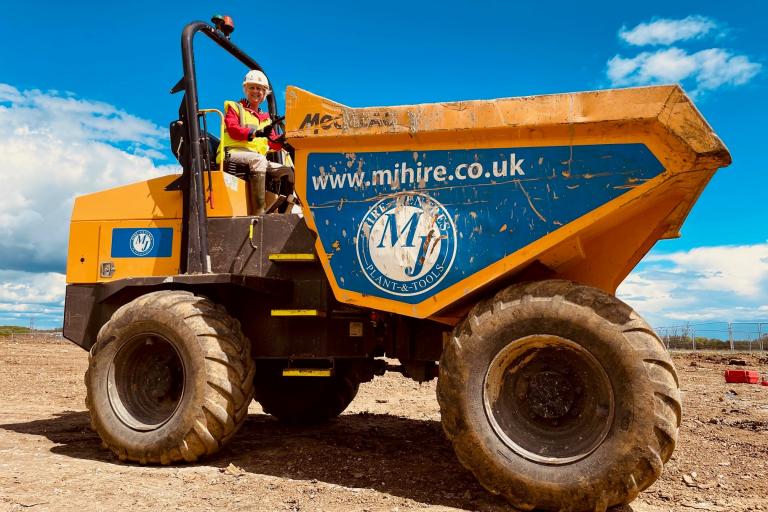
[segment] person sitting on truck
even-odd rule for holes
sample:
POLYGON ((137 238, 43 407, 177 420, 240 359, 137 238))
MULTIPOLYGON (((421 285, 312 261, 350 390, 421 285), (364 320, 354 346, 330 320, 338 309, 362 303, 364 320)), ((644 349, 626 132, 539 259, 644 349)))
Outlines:
POLYGON ((221 162, 225 154, 229 161, 239 164, 245 164, 249 167, 248 180, 252 215, 264 215, 266 206, 265 195, 266 175, 279 177, 286 176, 293 183, 293 168, 270 161, 265 156, 269 150, 282 150, 284 138, 276 133, 269 113, 261 111, 259 106, 270 92, 269 83, 265 74, 259 70, 251 70, 246 74, 242 85, 245 97, 238 101, 225 101, 225 116, 217 162, 221 162))

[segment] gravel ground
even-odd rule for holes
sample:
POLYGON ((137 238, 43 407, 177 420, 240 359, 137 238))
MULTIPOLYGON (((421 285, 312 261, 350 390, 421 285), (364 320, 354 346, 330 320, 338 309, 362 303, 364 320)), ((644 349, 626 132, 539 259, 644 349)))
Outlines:
MULTIPOLYGON (((0 337, 0 510, 221 510, 300 511, 511 510, 504 501, 484 491, 456 459, 440 425, 434 382, 420 385, 393 373, 362 385, 357 398, 340 418, 322 427, 285 427, 274 421, 254 403, 245 424, 231 444, 216 457, 201 464, 172 467, 143 467, 117 462, 90 429, 83 380, 88 354, 70 343, 31 339, 15 341, 0 337)), ((684 394, 684 417, 679 444, 661 479, 639 496, 631 505, 612 510, 643 512, 707 510, 729 512, 768 509, 768 386, 725 384, 722 374, 734 356, 746 361, 746 369, 768 371, 768 355, 689 353, 674 355, 684 394)))

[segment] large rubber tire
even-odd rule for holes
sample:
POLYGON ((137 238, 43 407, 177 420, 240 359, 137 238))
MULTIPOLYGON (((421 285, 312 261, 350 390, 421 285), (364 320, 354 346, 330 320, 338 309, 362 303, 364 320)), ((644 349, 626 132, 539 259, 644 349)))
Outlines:
POLYGON ((653 330, 631 308, 614 297, 596 289, 557 279, 513 286, 476 305, 456 328, 441 357, 437 393, 442 416, 442 425, 462 464, 491 492, 502 495, 513 505, 523 510, 602 511, 611 506, 628 503, 658 478, 674 449, 681 420, 681 406, 678 377, 667 351, 653 330))
POLYGON ((122 460, 150 464, 168 464, 181 461, 192 462, 216 452, 231 438, 243 423, 253 395, 254 362, 250 356, 250 344, 241 332, 239 323, 228 315, 224 309, 205 298, 182 291, 159 291, 144 295, 119 308, 99 332, 97 342, 92 349, 85 379, 87 388, 86 405, 91 414, 92 426, 107 447, 122 460))
POLYGON ((298 424, 318 424, 334 418, 341 414, 353 400, 359 388, 359 383, 342 374, 331 377, 283 377, 278 369, 257 372, 255 383, 255 398, 261 405, 265 413, 272 415, 283 423, 298 424))

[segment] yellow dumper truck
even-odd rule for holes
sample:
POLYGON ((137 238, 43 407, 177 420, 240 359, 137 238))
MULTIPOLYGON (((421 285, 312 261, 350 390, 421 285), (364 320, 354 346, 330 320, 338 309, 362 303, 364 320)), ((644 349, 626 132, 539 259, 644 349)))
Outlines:
MULTIPOLYGON (((194 21, 182 33, 184 76, 171 92, 184 92, 178 119, 172 125, 172 142, 184 172, 76 198, 70 229, 64 334, 90 353, 86 398, 94 429, 121 460, 150 464, 191 462, 219 451, 242 425, 252 398, 279 421, 318 422, 338 416, 355 397, 359 384, 392 369, 421 382, 438 377, 437 393, 444 429, 460 460, 490 492, 501 494, 520 509, 597 510, 628 502, 657 479, 674 449, 681 420, 679 381, 669 356, 653 329, 631 308, 615 297, 616 288, 658 239, 677 237, 683 220, 715 171, 731 163, 728 151, 679 87, 668 86, 392 107, 350 108, 294 87, 287 87, 283 133, 292 150, 270 156, 295 167, 295 184, 284 178, 268 179, 270 207, 265 215, 249 215, 248 184, 236 164, 215 162, 217 138, 207 130, 206 109, 199 107, 192 44, 194 34, 203 33, 252 70, 261 66, 231 42, 229 19, 218 17, 213 25, 194 21)), ((269 113, 278 116, 275 96, 268 96, 269 113)))

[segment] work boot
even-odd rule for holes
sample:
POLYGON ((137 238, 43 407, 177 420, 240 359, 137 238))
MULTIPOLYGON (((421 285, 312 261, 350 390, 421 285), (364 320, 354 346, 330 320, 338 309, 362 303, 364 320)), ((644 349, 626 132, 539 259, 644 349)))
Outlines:
POLYGON ((265 192, 266 178, 266 172, 257 172, 250 175, 249 179, 249 183, 252 211, 252 215, 261 215, 265 214, 266 206, 265 192))

